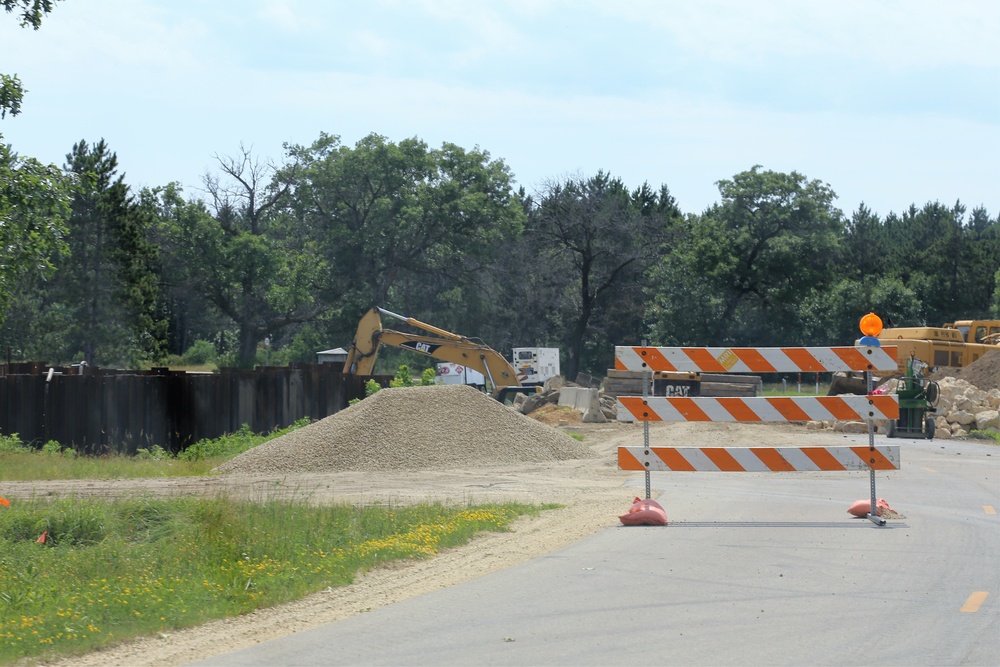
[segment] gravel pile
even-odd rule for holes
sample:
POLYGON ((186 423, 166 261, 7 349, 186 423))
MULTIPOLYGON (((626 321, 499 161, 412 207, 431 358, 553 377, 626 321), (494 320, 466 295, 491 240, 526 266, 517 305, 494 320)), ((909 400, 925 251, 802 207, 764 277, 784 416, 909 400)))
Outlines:
POLYGON ((992 389, 1000 389, 1000 349, 987 353, 965 368, 943 368, 932 374, 930 378, 938 381, 946 377, 964 380, 979 389, 985 391, 992 389))
POLYGON ((459 385, 434 386, 384 389, 356 404, 331 416, 256 447, 220 465, 217 472, 237 474, 259 474, 352 471, 413 471, 427 469, 450 469, 504 464, 590 458, 596 455, 590 448, 558 430, 511 410, 492 398, 470 387, 459 385))

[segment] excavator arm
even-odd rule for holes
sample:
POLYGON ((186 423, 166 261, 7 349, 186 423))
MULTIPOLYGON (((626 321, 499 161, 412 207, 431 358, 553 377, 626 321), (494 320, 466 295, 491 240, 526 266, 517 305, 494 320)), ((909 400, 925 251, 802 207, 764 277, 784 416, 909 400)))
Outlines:
POLYGON ((440 360, 459 364, 483 374, 495 390, 505 387, 520 387, 521 383, 513 366, 499 353, 482 343, 376 307, 370 310, 361 319, 344 367, 344 373, 358 375, 371 375, 380 345, 387 345, 408 350, 440 360), (407 333, 382 328, 380 314, 383 313, 434 334, 434 336, 407 333))
POLYGON ((520 386, 515 370, 507 360, 494 350, 467 340, 450 340, 384 329, 376 334, 379 343, 416 352, 440 360, 459 364, 483 374, 494 388, 510 386, 520 386))
POLYGON ((381 321, 378 308, 372 308, 360 320, 343 369, 344 374, 370 376, 375 364, 379 347, 379 341, 377 334, 382 330, 381 321))

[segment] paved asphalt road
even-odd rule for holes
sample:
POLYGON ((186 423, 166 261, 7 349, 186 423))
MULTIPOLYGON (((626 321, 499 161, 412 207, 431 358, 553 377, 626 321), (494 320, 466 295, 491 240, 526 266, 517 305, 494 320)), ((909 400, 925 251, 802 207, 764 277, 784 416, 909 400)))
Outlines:
MULTIPOLYGON (((905 518, 889 521, 884 528, 845 513, 854 500, 870 498, 869 473, 652 473, 652 480, 671 521, 668 527, 619 527, 606 530, 531 562, 323 627, 196 663, 216 666, 351 665, 1000 665, 1000 494, 1000 448, 985 444, 897 439, 886 443, 901 445, 902 470, 877 476, 877 493, 905 518)), ((643 495, 643 474, 622 473, 628 495, 643 495)), ((844 444, 867 444, 867 436, 851 436, 844 444)))

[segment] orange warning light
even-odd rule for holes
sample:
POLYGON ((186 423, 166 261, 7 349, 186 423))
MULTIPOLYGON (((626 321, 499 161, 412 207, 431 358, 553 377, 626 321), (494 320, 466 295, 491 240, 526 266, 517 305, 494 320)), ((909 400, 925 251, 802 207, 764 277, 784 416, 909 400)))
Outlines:
POLYGON ((861 332, 866 336, 876 337, 883 330, 883 322, 875 313, 871 312, 861 318, 859 325, 861 332))

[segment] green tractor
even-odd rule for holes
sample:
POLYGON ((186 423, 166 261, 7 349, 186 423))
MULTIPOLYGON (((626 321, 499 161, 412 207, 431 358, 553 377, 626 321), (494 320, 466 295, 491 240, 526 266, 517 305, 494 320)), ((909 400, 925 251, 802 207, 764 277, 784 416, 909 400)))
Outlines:
POLYGON ((940 391, 936 382, 931 381, 923 375, 922 370, 914 368, 914 360, 912 356, 907 360, 906 375, 898 380, 896 393, 899 400, 899 419, 889 421, 887 437, 922 437, 929 440, 933 439, 935 428, 933 414, 940 397, 940 391))

